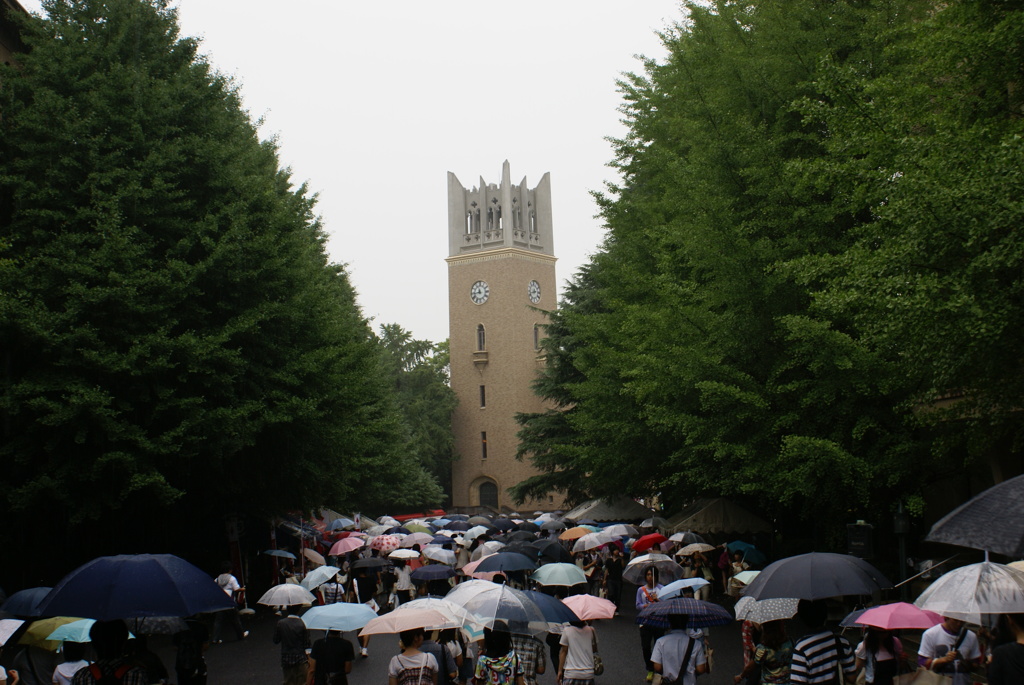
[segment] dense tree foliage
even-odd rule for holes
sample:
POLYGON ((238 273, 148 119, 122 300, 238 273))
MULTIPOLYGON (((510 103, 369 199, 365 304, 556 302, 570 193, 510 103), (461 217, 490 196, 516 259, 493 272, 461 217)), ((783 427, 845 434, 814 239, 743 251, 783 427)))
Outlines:
POLYGON ((404 452, 412 456, 435 481, 420 488, 420 502, 427 504, 440 504, 443 497, 438 485, 450 501, 453 439, 451 416, 458 400, 449 385, 449 358, 447 341, 439 344, 413 339, 411 333, 403 329, 397 324, 385 324, 380 326, 379 338, 385 352, 385 364, 402 413, 404 429, 404 452))
POLYGON ((960 415, 1016 431, 1020 386, 1020 181, 1021 13, 1000 2, 927 3, 912 0, 760 2, 686 3, 686 20, 663 34, 670 56, 621 82, 628 135, 614 144, 622 182, 597 196, 609 232, 605 244, 575 279, 549 329, 547 373, 536 389, 561 410, 522 417, 523 456, 532 459, 542 473, 518 487, 520 497, 554 488, 578 499, 587 495, 660 493, 670 506, 700 493, 746 496, 772 512, 804 512, 826 526, 922 492, 939 473, 962 466, 964 457, 946 438, 962 428, 919 408, 941 393, 964 390, 971 398, 960 415))
POLYGON ((0 488, 7 527, 51 517, 58 525, 151 518, 157 509, 216 522, 225 511, 265 515, 326 505, 343 510, 422 503, 429 477, 406 447, 408 438, 377 340, 359 310, 345 269, 328 261, 313 198, 279 167, 274 141, 260 141, 234 87, 198 54, 196 41, 178 36, 175 13, 160 0, 44 0, 47 18, 25 21, 24 38, 31 50, 0 75, 0 221, 6 241, 0 246, 0 460, 0 488))

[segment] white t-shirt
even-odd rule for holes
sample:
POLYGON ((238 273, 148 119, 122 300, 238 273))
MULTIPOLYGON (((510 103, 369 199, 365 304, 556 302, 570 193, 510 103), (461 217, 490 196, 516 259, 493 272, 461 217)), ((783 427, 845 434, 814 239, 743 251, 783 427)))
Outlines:
POLYGON ((672 680, 681 680, 684 685, 694 685, 696 681, 696 667, 706 663, 703 641, 693 637, 688 630, 677 630, 673 629, 657 640, 654 645, 651 657, 652 662, 661 665, 664 678, 672 680), (679 678, 683 660, 690 642, 694 642, 685 673, 679 678))
POLYGON ((230 573, 223 573, 217 577, 216 582, 227 595, 233 597, 234 593, 235 592, 241 589, 237 579, 230 573))
POLYGON ((80 669, 88 666, 89 662, 84 660, 80 660, 75 662, 67 662, 59 664, 53 673, 52 682, 58 685, 70 685, 75 674, 80 669))
POLYGON ((422 673, 420 678, 420 682, 431 682, 432 674, 438 673, 438 666, 436 658, 430 653, 422 653, 412 656, 407 656, 403 654, 399 654, 395 656, 390 660, 388 670, 388 677, 400 678, 402 672, 408 670, 417 671, 422 668, 422 673))
POLYGON ((574 626, 566 626, 560 639, 559 645, 569 646, 564 666, 564 677, 568 679, 589 680, 594 678, 593 663, 593 645, 595 633, 594 629, 589 626, 582 628, 578 628, 574 626))
MULTIPOLYGON (((947 632, 941 623, 925 631, 922 635, 918 655, 928 658, 933 659, 945 656, 953 648, 958 636, 947 632)), ((981 656, 979 644, 976 636, 972 631, 967 630, 963 639, 957 649, 963 659, 971 663, 976 663, 981 656)), ((954 674, 953 663, 939 669, 943 673, 952 676, 955 685, 971 682, 971 677, 966 673, 968 664, 959 664, 959 671, 954 674)))

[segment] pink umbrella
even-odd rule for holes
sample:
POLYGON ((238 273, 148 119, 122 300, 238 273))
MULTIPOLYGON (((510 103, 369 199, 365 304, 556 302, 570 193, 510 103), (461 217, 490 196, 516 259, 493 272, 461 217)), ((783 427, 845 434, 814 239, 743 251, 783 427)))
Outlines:
POLYGON ((614 617, 616 610, 616 606, 614 602, 587 594, 580 594, 567 597, 561 601, 567 606, 582 620, 609 619, 614 617))
POLYGON ((855 620, 857 624, 882 628, 887 630, 906 629, 927 629, 942 622, 943 618, 936 612, 928 610, 923 610, 911 604, 899 602, 877 606, 866 610, 855 620))
POLYGON ((480 559, 468 563, 460 569, 465 575, 482 580, 492 581, 494 577, 501 572, 477 572, 476 569, 479 564, 487 557, 485 556, 480 559))
POLYGON ((398 549, 401 541, 398 537, 391 535, 381 535, 372 539, 369 545, 371 549, 376 549, 385 553, 398 549))
POLYGON ((329 556, 340 556, 356 550, 362 548, 364 544, 364 541, 356 537, 347 537, 335 543, 328 552, 329 556))

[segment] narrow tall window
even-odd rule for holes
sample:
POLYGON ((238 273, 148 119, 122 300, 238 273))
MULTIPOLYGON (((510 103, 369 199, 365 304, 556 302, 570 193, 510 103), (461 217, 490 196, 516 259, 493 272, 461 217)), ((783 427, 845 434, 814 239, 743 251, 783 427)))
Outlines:
POLYGON ((484 351, 486 348, 486 341, 485 330, 483 324, 479 324, 477 328, 477 347, 478 351, 484 351))
POLYGON ((486 407, 486 392, 485 385, 479 385, 480 399, 480 407, 482 408, 486 407))
POLYGON ((481 459, 487 459, 488 454, 487 453, 487 436, 486 432, 481 432, 481 459))
POLYGON ((540 333, 540 326, 535 324, 533 328, 533 339, 534 349, 539 349, 540 333))

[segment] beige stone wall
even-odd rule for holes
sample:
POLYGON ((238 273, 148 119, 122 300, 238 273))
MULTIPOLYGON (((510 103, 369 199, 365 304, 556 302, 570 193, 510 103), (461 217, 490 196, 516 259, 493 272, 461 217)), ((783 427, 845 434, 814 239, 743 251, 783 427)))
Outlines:
POLYGON ((451 384, 459 399, 459 405, 452 419, 457 459, 453 469, 453 505, 458 506, 479 506, 479 484, 490 479, 498 486, 499 506, 526 511, 553 508, 562 504, 551 499, 514 505, 506 489, 535 473, 531 464, 515 460, 518 426, 514 419, 515 413, 542 411, 543 403, 533 393, 530 386, 541 366, 534 343, 534 325, 546 322, 544 313, 532 309, 552 310, 556 307, 555 286, 555 257, 509 248, 449 258, 449 293, 451 368, 451 384), (491 292, 485 304, 475 304, 470 297, 471 286, 480 279, 488 283, 491 292), (486 363, 479 363, 483 355, 477 354, 477 327, 484 324, 486 335, 486 363), (529 300, 527 287, 532 279, 541 285, 541 300, 535 305, 529 300), (481 432, 486 432, 488 447, 486 460, 481 455, 481 432), (480 407, 480 385, 486 388, 486 406, 480 407))

